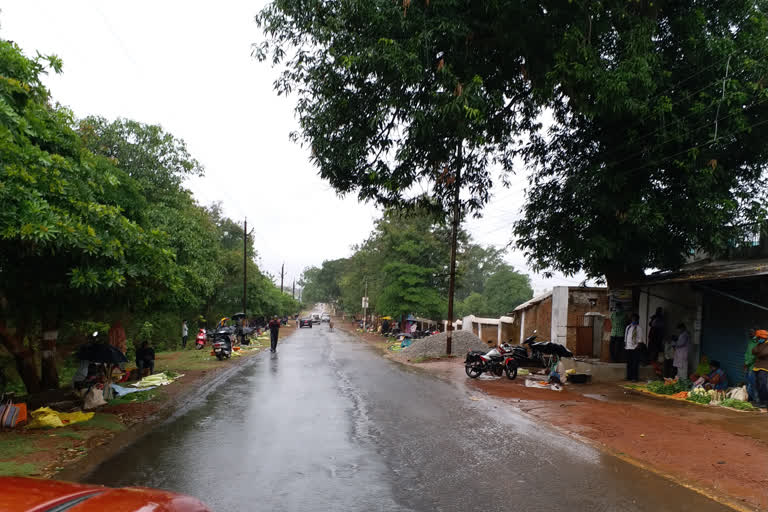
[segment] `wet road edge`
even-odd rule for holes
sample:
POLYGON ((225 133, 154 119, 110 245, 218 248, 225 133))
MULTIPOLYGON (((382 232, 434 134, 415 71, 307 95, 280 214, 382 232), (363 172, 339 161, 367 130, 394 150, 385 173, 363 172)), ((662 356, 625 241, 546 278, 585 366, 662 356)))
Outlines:
MULTIPOLYGON (((77 482, 82 481, 90 475, 104 462, 130 447, 156 429, 182 415, 205 399, 209 394, 236 374, 255 363, 269 352, 265 349, 253 355, 238 359, 225 368, 216 368, 167 402, 162 409, 144 421, 130 427, 126 430, 118 433, 105 444, 92 448, 86 456, 54 475, 54 479, 77 482)), ((281 343, 289 340, 293 333, 280 340, 281 343)))
MULTIPOLYGON (((575 441, 595 449, 604 455, 631 465, 643 471, 649 472, 674 484, 692 491, 704 497, 738 512, 755 512, 757 509, 724 495, 718 494, 714 490, 686 481, 681 480, 678 476, 660 470, 645 462, 613 449, 605 445, 558 426, 551 423, 541 424, 541 419, 519 408, 512 406, 518 414, 557 434, 565 436, 575 441)), ((511 407, 504 399, 479 389, 471 391, 469 387, 448 375, 430 370, 429 368, 406 362, 390 357, 372 342, 362 336, 357 332, 339 326, 339 329, 349 336, 356 338, 384 359, 399 365, 403 368, 412 371, 421 372, 443 381, 448 382, 464 392, 469 396, 472 392, 480 393, 499 406, 511 407)))

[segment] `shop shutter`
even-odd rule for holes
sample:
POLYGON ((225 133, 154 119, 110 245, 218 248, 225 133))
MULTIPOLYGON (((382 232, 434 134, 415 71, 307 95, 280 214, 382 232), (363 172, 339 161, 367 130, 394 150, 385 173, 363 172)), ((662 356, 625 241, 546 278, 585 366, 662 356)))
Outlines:
MULTIPOLYGON (((721 367, 727 374, 730 387, 744 382, 744 354, 746 350, 747 343, 743 327, 734 328, 724 327, 708 327, 703 330, 702 337, 702 352, 711 360, 717 360, 721 363, 721 367)), ((691 367, 691 371, 696 369, 691 367)))

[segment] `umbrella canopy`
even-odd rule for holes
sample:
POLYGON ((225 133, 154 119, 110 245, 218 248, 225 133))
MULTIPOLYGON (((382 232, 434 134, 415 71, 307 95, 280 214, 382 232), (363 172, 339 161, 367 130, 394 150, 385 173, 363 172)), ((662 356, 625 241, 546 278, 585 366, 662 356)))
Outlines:
POLYGON ((99 343, 91 343, 81 346, 78 350, 77 355, 80 360, 85 360, 99 363, 118 364, 128 361, 125 355, 113 346, 99 343))
POLYGON ((388 316, 385 316, 380 318, 382 320, 392 320, 392 317, 388 316))
POLYGON ((231 319, 236 320, 247 317, 246 316, 245 313, 240 312, 232 315, 231 314, 231 319))

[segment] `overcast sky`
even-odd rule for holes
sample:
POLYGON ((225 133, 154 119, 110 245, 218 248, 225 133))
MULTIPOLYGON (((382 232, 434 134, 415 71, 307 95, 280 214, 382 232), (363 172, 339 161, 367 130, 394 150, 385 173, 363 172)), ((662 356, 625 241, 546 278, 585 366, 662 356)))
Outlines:
MULTIPOLYGON (((221 201, 227 215, 238 220, 246 217, 254 232, 262 269, 277 276, 284 261, 288 285, 305 267, 351 254, 350 246, 365 240, 378 213, 374 205, 359 204, 354 197, 339 198, 309 162, 308 151, 289 141, 288 134, 298 126, 293 112, 294 98, 277 97, 271 87, 277 71, 251 58, 251 45, 261 37, 252 18, 267 1, 194 2, 170 0, 107 2, 96 0, 3 0, 0 15, 0 36, 17 42, 31 57, 37 51, 56 54, 64 60, 63 74, 45 80, 56 100, 72 109, 77 116, 100 115, 109 118, 123 117, 161 126, 186 141, 192 154, 206 167, 206 175, 187 184, 202 204, 221 201)), ((523 200, 524 174, 512 178, 519 188, 499 190, 481 220, 469 220, 466 226, 480 243, 505 247, 510 238, 510 225, 523 200)), ((577 285, 581 277, 545 279, 528 271, 523 255, 511 250, 506 258, 519 270, 529 273, 537 293, 556 285, 577 285)))

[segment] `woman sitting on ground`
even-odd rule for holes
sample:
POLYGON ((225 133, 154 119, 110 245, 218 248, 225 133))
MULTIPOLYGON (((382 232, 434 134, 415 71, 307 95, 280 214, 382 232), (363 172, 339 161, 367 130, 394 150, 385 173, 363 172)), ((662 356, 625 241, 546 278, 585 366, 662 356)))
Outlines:
POLYGON ((697 385, 701 385, 706 389, 712 389, 720 391, 725 391, 728 387, 728 381, 726 373, 722 370, 718 361, 712 360, 710 363, 710 373, 707 375, 702 377, 693 384, 697 385))

